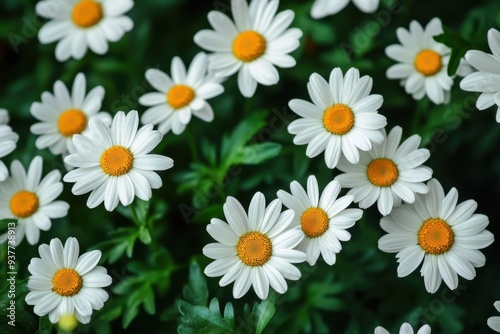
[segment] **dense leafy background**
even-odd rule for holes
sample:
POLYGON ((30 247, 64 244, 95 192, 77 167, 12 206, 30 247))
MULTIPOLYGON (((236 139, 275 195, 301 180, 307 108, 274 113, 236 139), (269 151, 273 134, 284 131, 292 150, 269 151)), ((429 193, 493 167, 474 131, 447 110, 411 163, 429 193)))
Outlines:
MULTIPOLYGON (((210 100, 217 117, 210 125, 194 119, 182 135, 167 134, 156 151, 174 158, 175 168, 161 173, 164 184, 149 203, 134 203, 135 212, 125 207, 108 214, 102 206, 92 211, 85 206, 86 196, 74 197, 67 183, 62 198, 71 204, 68 217, 54 221, 50 232, 42 232, 40 242, 47 243, 53 238, 78 237, 82 250, 99 248, 104 252, 102 262, 113 278, 109 300, 102 311, 94 313, 92 322, 76 330, 81 333, 138 333, 147 326, 151 333, 222 333, 226 331, 245 333, 261 332, 310 333, 371 333, 378 324, 396 333, 401 322, 430 323, 434 333, 487 333, 486 319, 496 313, 492 303, 500 298, 498 242, 486 249, 487 265, 477 270, 477 277, 472 281, 460 280, 459 290, 451 291, 444 286, 434 295, 427 293, 418 271, 403 279, 396 278, 396 258, 377 249, 377 240, 383 234, 378 224, 380 216, 375 208, 366 210, 361 221, 351 229, 352 240, 346 243, 332 268, 321 261, 314 267, 302 264, 303 279, 290 283, 288 292, 261 302, 252 291, 240 300, 232 300, 231 287, 219 288, 217 279, 205 279, 202 270, 210 261, 201 255, 201 248, 211 240, 205 229, 211 217, 223 218, 221 208, 227 195, 236 196, 246 207, 255 191, 262 191, 270 202, 280 188, 288 190, 292 179, 304 184, 308 175, 316 174, 322 188, 338 173, 324 166, 323 156, 309 160, 305 155, 305 146, 295 147, 285 126, 296 116, 286 107, 291 98, 307 99, 306 82, 313 71, 327 77, 333 67, 356 67, 374 78, 373 92, 384 95, 384 104, 380 112, 388 117, 388 128, 401 124, 405 137, 418 132, 432 154, 428 163, 446 190, 457 187, 461 201, 472 198, 479 202, 478 212, 490 216, 490 231, 498 235, 500 180, 500 127, 495 121, 495 110, 477 111, 474 107, 476 94, 461 92, 456 79, 449 106, 436 106, 426 100, 416 102, 394 81, 386 79, 385 71, 393 62, 384 55, 386 45, 397 43, 395 30, 414 19, 425 25, 432 17, 440 17, 444 25, 462 36, 469 44, 458 43, 456 53, 464 52, 466 45, 489 52, 486 42, 487 29, 500 26, 499 1, 473 0, 412 1, 382 0, 377 15, 362 14, 352 4, 339 14, 315 22, 308 16, 312 1, 282 1, 279 9, 292 8, 297 15, 293 24, 304 31, 301 46, 294 54, 298 64, 295 68, 280 71, 280 83, 271 87, 259 86, 253 99, 244 99, 239 92, 234 77, 225 82, 225 94, 210 100)), ((228 12, 229 0, 202 1, 160 0, 139 0, 129 14, 136 26, 104 56, 88 54, 80 61, 56 62, 54 55, 54 45, 41 45, 35 35, 44 21, 35 14, 35 0, 3 0, 0 6, 0 106, 10 111, 12 128, 21 135, 17 150, 5 159, 6 163, 18 158, 26 166, 35 155, 43 155, 45 173, 55 168, 65 172, 60 158, 36 149, 29 128, 36 120, 29 113, 31 102, 39 101, 42 91, 50 91, 57 78, 70 85, 78 71, 86 74, 89 87, 103 85, 107 91, 102 110, 114 113, 120 110, 145 109, 137 103, 138 97, 151 89, 143 77, 147 68, 158 68, 170 73, 171 58, 177 54, 187 63, 200 50, 192 40, 198 30, 208 28, 207 12, 216 9, 228 12)), ((49 328, 46 319, 39 320, 25 303, 27 266, 31 258, 38 255, 37 248, 24 241, 17 249, 18 282, 17 328, 5 327, 3 315, 0 330, 12 333, 33 333, 39 328, 49 328)), ((0 281, 5 283, 6 255, 4 244, 0 252, 0 281)), ((7 298, 5 290, 0 297, 0 305, 4 308, 7 298)))

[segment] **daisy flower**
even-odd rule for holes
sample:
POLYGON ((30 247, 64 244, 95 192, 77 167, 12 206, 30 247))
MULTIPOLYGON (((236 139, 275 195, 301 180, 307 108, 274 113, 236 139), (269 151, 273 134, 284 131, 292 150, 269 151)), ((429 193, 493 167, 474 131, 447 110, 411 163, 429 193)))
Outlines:
POLYGON ((336 181, 331 181, 320 196, 316 176, 310 175, 307 181, 307 193, 304 189, 296 180, 290 184, 291 194, 280 189, 277 193, 278 197, 286 207, 293 210, 295 215, 290 227, 294 229, 299 226, 304 237, 297 247, 298 250, 306 253, 308 263, 313 267, 321 254, 326 263, 330 265, 334 264, 336 260, 336 253, 339 253, 342 247, 339 241, 346 241, 350 240, 351 235, 346 229, 351 227, 362 217, 362 210, 358 209, 346 209, 352 202, 353 196, 347 195, 337 199, 341 189, 340 184, 336 181))
POLYGON ((79 255, 79 244, 76 238, 71 237, 66 240, 64 247, 59 239, 52 239, 49 245, 42 243, 39 247, 40 258, 36 257, 31 259, 28 269, 31 274, 27 285, 30 291, 26 296, 25 300, 28 305, 34 305, 34 313, 41 317, 47 315, 52 323, 56 323, 63 317, 73 314, 83 324, 89 323, 92 311, 101 309, 109 297, 107 292, 102 288, 110 285, 112 281, 105 268, 97 265, 101 257, 101 251, 95 250, 79 255))
POLYGON ((38 149, 49 148, 52 154, 56 155, 74 151, 72 140, 73 135, 78 134, 85 134, 87 131, 88 120, 93 116, 101 118, 103 121, 110 122, 110 115, 104 112, 99 112, 105 92, 103 86, 98 86, 94 88, 85 96, 86 88, 86 79, 84 74, 79 73, 76 77, 70 94, 66 86, 59 80, 54 83, 54 95, 48 92, 44 92, 41 97, 41 102, 34 102, 31 106, 31 113, 35 118, 41 122, 33 124, 31 127, 32 134, 39 135, 35 143, 38 149))
MULTIPOLYGON (((16 147, 19 136, 13 131, 11 127, 7 125, 9 121, 9 116, 7 110, 3 109, 0 109, 0 158, 4 157, 11 153, 16 147)), ((8 176, 8 170, 5 164, 0 160, 0 181, 4 181, 8 176)))
MULTIPOLYGON (((31 162, 27 172, 18 160, 13 161, 10 168, 11 176, 7 180, 3 182, 0 188, 0 220, 5 219, 17 219, 16 234, 16 247, 22 241, 25 235, 28 242, 32 245, 38 243, 40 230, 46 231, 51 228, 51 219, 66 217, 69 207, 68 203, 54 200, 63 192, 63 185, 60 181, 61 175, 58 170, 53 170, 42 179, 42 168, 43 162, 41 156, 36 156, 31 162)), ((7 241, 7 233, 0 237, 0 243, 7 241)))
POLYGON ((358 164, 351 164, 345 159, 341 159, 337 168, 345 173, 335 177, 343 188, 353 188, 347 193, 354 196, 354 202, 359 203, 360 208, 366 209, 377 202, 379 212, 383 215, 388 215, 393 209, 401 204, 401 200, 412 204, 415 200, 415 193, 428 193, 428 188, 423 182, 429 180, 432 176, 432 170, 425 166, 420 166, 431 156, 428 149, 418 149, 421 139, 420 135, 413 135, 400 145, 402 133, 401 127, 397 126, 392 129, 387 137, 384 129, 384 141, 380 144, 375 144, 371 150, 366 152, 360 152, 360 160, 358 164))
POLYGON ((91 192, 87 202, 88 208, 94 208, 104 201, 105 210, 111 211, 115 209, 120 201, 123 206, 131 205, 135 195, 146 202, 152 195, 151 189, 159 189, 163 182, 154 170, 165 170, 173 166, 173 160, 167 157, 150 153, 162 139, 162 134, 158 131, 152 130, 153 124, 145 125, 138 130, 139 117, 137 111, 133 110, 126 115, 122 110, 114 116, 111 127, 106 126, 99 118, 92 118, 89 122, 89 136, 75 135, 73 141, 77 152, 69 155, 63 160, 68 164, 76 168, 65 175, 63 179, 66 182, 74 182, 72 189, 73 194, 80 195, 91 192))
POLYGON ((130 10, 134 4, 132 0, 67 0, 63 1, 55 0, 43 0, 36 4, 36 11, 38 15, 51 20, 42 26, 38 34, 38 38, 43 45, 59 41, 55 50, 56 58, 62 62, 71 58, 80 59, 86 54, 88 48, 97 54, 102 55, 108 51, 108 41, 115 42, 121 39, 124 34, 133 28, 133 23, 131 19, 123 14, 130 10))
MULTIPOLYGON (((311 12, 311 16, 316 19, 319 19, 331 15, 338 13, 346 7, 350 1, 350 0, 315 0, 312 7, 311 12)), ((379 0, 352 0, 352 1, 358 8, 360 10, 365 13, 373 13, 378 8, 379 4, 379 0)))
POLYGON ((377 113, 383 102, 382 96, 377 94, 370 94, 372 86, 372 78, 368 76, 360 77, 359 71, 355 68, 349 68, 344 77, 340 68, 334 68, 330 75, 329 82, 316 73, 312 74, 307 85, 308 91, 313 103, 299 99, 294 99, 289 102, 289 107, 302 118, 292 121, 288 127, 290 133, 296 135, 293 140, 294 144, 299 145, 307 144, 306 156, 313 158, 325 150, 325 163, 331 169, 335 168, 342 153, 352 164, 359 163, 359 150, 367 151, 372 148, 372 143, 381 143, 384 139, 381 129, 387 124, 385 116, 377 113))
MULTIPOLYGON (((409 323, 404 323, 401 327, 399 333, 400 334, 412 334, 414 333, 413 329, 409 323)), ((416 334, 429 334, 431 333, 431 329, 429 325, 425 325, 420 328, 416 334)), ((380 326, 376 327, 378 328, 375 328, 374 334, 390 334, 386 329, 380 326)))
MULTIPOLYGON (((496 332, 500 332, 500 317, 498 316, 494 316, 487 319, 487 323, 490 328, 496 332)), ((499 313, 500 311, 500 301, 496 301, 494 304, 494 306, 499 313)))
POLYGON ((243 97, 253 97, 258 83, 268 86, 276 84, 279 80, 279 74, 275 67, 290 68, 296 65, 295 59, 288 54, 298 48, 302 31, 297 28, 288 28, 294 18, 294 11, 286 10, 276 14, 279 4, 279 0, 252 0, 249 6, 245 0, 231 0, 231 7, 234 23, 223 13, 216 11, 211 11, 208 15, 208 19, 214 30, 201 30, 194 37, 195 43, 207 50, 214 52, 209 58, 209 70, 213 72, 216 77, 228 77, 238 72, 238 85, 243 97))
POLYGON ((450 90, 453 84, 453 80, 447 73, 447 67, 449 59, 450 50, 446 45, 436 42, 432 37, 442 33, 443 31, 440 19, 435 17, 427 25, 424 30, 420 24, 416 21, 411 21, 409 30, 399 27, 396 32, 399 40, 401 44, 396 44, 388 46, 385 50, 386 55, 399 63, 392 66, 388 69, 386 74, 389 79, 398 79, 405 88, 406 92, 412 95, 415 100, 421 100, 426 94, 433 103, 438 104, 448 103, 449 99, 450 90))
POLYGON ((378 246, 384 252, 395 253, 399 263, 398 270, 398 277, 405 277, 416 269, 423 260, 421 271, 426 289, 430 293, 435 293, 443 281, 452 290, 458 287, 458 278, 457 274, 468 280, 472 280, 476 275, 475 268, 482 267, 485 263, 485 256, 478 250, 486 247, 492 243, 494 239, 493 234, 485 229, 489 222, 487 216, 474 213, 478 204, 473 200, 469 200, 457 205, 458 191, 453 187, 446 196, 440 183, 435 179, 431 179, 427 184, 429 191, 426 195, 417 195, 414 203, 395 208, 390 215, 382 218, 381 227, 388 233, 379 239, 378 246))
POLYGON ((460 88, 465 91, 478 92, 482 93, 479 97, 476 103, 476 107, 480 110, 486 109, 496 104, 497 107, 496 120, 500 124, 500 32, 493 28, 488 31, 488 42, 492 55, 478 50, 470 50, 465 54, 465 58, 468 63, 479 71, 467 75, 460 83, 460 88))
POLYGON ((214 117, 213 110, 206 100, 212 98, 221 94, 224 90, 223 86, 210 78, 214 77, 207 75, 207 67, 208 59, 205 53, 200 52, 194 58, 187 72, 183 62, 178 56, 172 60, 171 69, 172 78, 160 70, 154 69, 147 70, 146 77, 147 81, 159 92, 148 93, 142 96, 139 101, 142 105, 151 107, 142 115, 141 120, 142 124, 149 124, 158 125, 158 130, 163 134, 167 134, 171 129, 174 134, 179 134, 183 132, 187 124, 190 122, 192 114, 207 122, 211 122, 214 117))
POLYGON ((242 298, 252 285, 258 297, 262 299, 267 298, 270 286, 281 295, 287 291, 287 284, 285 279, 298 280, 301 276, 300 270, 291 264, 303 262, 306 258, 305 254, 293 248, 299 244, 303 236, 302 232, 297 228, 287 229, 294 217, 293 210, 287 210, 281 213, 281 200, 275 199, 266 207, 265 198, 262 193, 258 192, 252 198, 247 215, 239 201, 232 197, 228 197, 223 207, 224 214, 228 222, 213 218, 207 228, 207 232, 218 242, 206 245, 203 249, 203 255, 215 260, 206 267, 204 271, 207 276, 212 277, 223 276, 219 282, 222 287, 234 282, 233 293, 234 298, 242 298))

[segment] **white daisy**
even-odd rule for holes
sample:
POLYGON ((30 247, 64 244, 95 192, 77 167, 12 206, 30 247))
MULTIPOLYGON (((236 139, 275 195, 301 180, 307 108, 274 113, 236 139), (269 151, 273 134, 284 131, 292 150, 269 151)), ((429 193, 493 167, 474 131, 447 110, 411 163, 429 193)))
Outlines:
POLYGON ((248 7, 246 0, 231 0, 231 8, 235 24, 224 14, 217 11, 211 11, 208 15, 208 19, 214 30, 204 30, 197 32, 193 39, 199 46, 214 53, 209 56, 209 69, 218 77, 225 77, 230 76, 239 71, 238 76, 238 86, 243 96, 250 97, 254 95, 258 83, 265 85, 275 85, 279 80, 279 75, 275 66, 286 68, 294 67, 296 63, 295 59, 288 54, 298 48, 302 31, 297 28, 288 28, 294 18, 294 11, 286 10, 276 14, 279 4, 279 0, 252 0, 248 7))
MULTIPOLYGON (((0 219, 17 219, 16 234, 16 246, 22 241, 25 235, 28 242, 32 245, 36 244, 39 240, 40 230, 46 231, 51 228, 51 219, 66 217, 69 207, 68 203, 54 200, 63 192, 63 185, 60 181, 61 175, 58 170, 53 170, 41 180, 43 163, 41 156, 36 156, 31 162, 27 173, 22 165, 18 160, 14 160, 11 165, 11 176, 7 180, 3 182, 0 188, 0 219)), ((7 233, 0 237, 0 243, 7 241, 7 233)))
POLYGON ((162 134, 158 131, 153 130, 151 124, 145 125, 138 130, 139 117, 137 111, 133 110, 126 115, 122 110, 114 116, 111 127, 106 126, 99 118, 92 118, 89 122, 89 136, 75 135, 73 141, 77 153, 68 155, 64 160, 67 164, 77 168, 65 174, 63 181, 68 182, 76 182, 71 191, 76 195, 80 195, 91 192, 87 202, 88 208, 94 208, 104 201, 105 208, 109 211, 115 210, 119 202, 125 206, 131 204, 135 196, 146 201, 150 199, 152 195, 151 189, 161 188, 162 180, 154 170, 165 170, 173 166, 173 159, 155 154, 149 154, 158 144, 162 138, 162 134))
POLYGON ((190 122, 192 114, 207 122, 211 122, 214 117, 213 110, 206 100, 214 97, 223 93, 224 89, 222 85, 211 79, 214 77, 207 75, 207 65, 208 61, 205 53, 200 52, 194 58, 187 72, 183 62, 179 57, 175 57, 172 61, 171 68, 172 80, 168 75, 161 71, 156 69, 149 69, 146 73, 146 77, 149 83, 160 92, 149 93, 142 95, 138 102, 145 106, 152 106, 141 116, 141 123, 146 124, 159 125, 158 130, 164 134, 168 133, 171 129, 174 134, 179 134, 183 132, 187 124, 190 122))
MULTIPOLYGON (((19 136, 13 131, 11 127, 7 125, 9 121, 9 116, 7 110, 3 109, 0 109, 0 159, 6 156, 15 150, 19 136)), ((0 160, 0 181, 4 181, 8 176, 8 170, 5 164, 0 160)))
POLYGON ((214 217, 207 227, 207 232, 218 242, 206 245, 203 249, 203 255, 215 260, 205 268, 205 274, 210 277, 223 276, 219 282, 220 286, 225 286, 235 281, 233 292, 234 298, 239 298, 246 294, 252 285, 259 298, 263 299, 267 298, 270 286, 281 295, 287 291, 287 284, 285 279, 298 280, 301 276, 300 270, 291 264, 303 262, 306 258, 305 254, 293 248, 299 244, 302 239, 302 233, 298 227, 286 230, 292 221, 295 213, 291 210, 287 210, 281 213, 281 200, 275 199, 266 207, 264 194, 257 192, 252 198, 247 215, 239 201, 232 197, 228 197, 223 207, 227 223, 214 217))
MULTIPOLYGON (((490 328, 496 332, 500 332, 500 317, 498 316, 492 316, 487 319, 487 323, 490 328)), ((494 306, 499 313, 500 311, 500 301, 496 301, 494 304, 494 306)))
POLYGON ((477 71, 466 76, 460 83, 460 88, 465 91, 478 92, 482 93, 479 97, 476 103, 476 107, 480 110, 486 109, 496 104, 497 108, 496 121, 500 123, 500 32, 493 28, 488 31, 488 42, 492 55, 478 50, 470 50, 465 54, 465 58, 477 71))
POLYGON ((362 217, 362 210, 358 209, 346 209, 352 202, 353 196, 347 195, 337 199, 341 189, 340 184, 336 181, 331 181, 326 187, 320 196, 316 176, 310 175, 307 181, 307 193, 301 185, 295 180, 290 184, 291 194, 282 190, 277 191, 278 197, 286 207, 293 210, 295 215, 290 227, 294 229, 299 226, 304 236, 301 242, 297 247, 297 249, 306 253, 308 263, 313 266, 321 254, 326 263, 330 265, 334 264, 336 260, 336 253, 339 253, 342 247, 339 241, 346 241, 350 240, 351 234, 345 230, 351 227, 362 217))
POLYGON ((36 11, 38 15, 51 20, 42 26, 38 34, 38 38, 43 45, 59 41, 55 50, 56 58, 60 61, 65 61, 72 57, 80 60, 86 53, 88 47, 97 54, 102 55, 108 51, 108 41, 115 42, 121 39, 124 34, 133 28, 133 23, 131 19, 123 14, 130 10, 134 4, 132 0, 43 0, 36 4, 36 11))
POLYGON ((368 152, 372 147, 372 143, 381 143, 384 139, 381 129, 387 124, 385 116, 377 113, 383 102, 382 96, 377 94, 370 94, 372 86, 372 78, 366 75, 360 78, 359 70, 350 68, 344 77, 340 68, 334 68, 330 75, 329 82, 316 73, 312 74, 307 85, 308 91, 313 103, 304 100, 294 99, 289 102, 290 107, 295 113, 304 118, 292 121, 288 127, 290 133, 296 135, 292 141, 297 145, 308 144, 306 154, 310 158, 314 157, 325 151, 325 163, 331 169, 335 168, 342 153, 351 163, 357 163, 359 159, 358 149, 368 152))
POLYGON ((360 208, 366 209, 376 202, 380 213, 387 216, 393 208, 399 206, 402 200, 412 204, 415 200, 415 193, 428 193, 428 188, 423 182, 429 180, 432 176, 432 170, 425 166, 421 166, 430 156, 429 149, 419 148, 421 139, 420 135, 413 135, 401 144, 402 128, 397 126, 392 129, 387 137, 384 129, 384 141, 380 144, 375 144, 371 150, 366 152, 360 152, 360 160, 358 164, 351 164, 345 159, 340 160, 337 168, 345 173, 335 177, 340 183, 342 187, 353 188, 347 193, 354 196, 354 202, 359 203, 360 208))
MULTIPOLYGON (((316 19, 319 19, 331 15, 338 13, 346 7, 350 1, 350 0, 315 0, 311 10, 311 16, 316 19)), ((375 12, 379 5, 379 0, 352 0, 352 1, 358 8, 360 10, 365 13, 371 13, 375 12)))
POLYGON ((31 113, 35 118, 41 122, 33 124, 31 127, 32 134, 39 135, 35 143, 38 149, 49 148, 52 154, 61 154, 65 155, 68 151, 73 153, 72 137, 76 134, 86 134, 88 122, 91 117, 98 117, 107 122, 110 122, 110 115, 104 112, 99 112, 105 92, 103 86, 98 86, 94 88, 85 96, 86 88, 86 79, 84 74, 79 73, 76 77, 70 94, 66 86, 59 80, 54 83, 54 95, 48 92, 44 92, 41 97, 42 102, 34 102, 31 106, 31 113))
POLYGON ((442 33, 443 31, 440 19, 435 17, 429 22, 424 30, 420 24, 416 21, 411 21, 409 30, 399 27, 396 32, 401 45, 397 44, 388 46, 385 50, 386 55, 399 63, 391 66, 387 71, 386 75, 390 79, 399 79, 404 87, 407 93, 412 95, 415 100, 421 100, 426 94, 432 102, 436 104, 448 103, 450 96, 450 90, 453 84, 453 80, 447 73, 447 67, 449 59, 450 50, 446 45, 436 42, 432 37, 442 33))
POLYGON ((457 205, 458 193, 454 187, 446 196, 440 183, 435 179, 431 179, 427 184, 429 191, 426 195, 417 195, 414 204, 406 204, 394 209, 390 215, 382 218, 381 227, 388 233, 379 239, 378 246, 384 252, 395 253, 399 263, 398 270, 398 277, 405 277, 416 269, 423 260, 421 274, 424 278, 426 290, 431 293, 436 293, 443 279, 448 287, 453 290, 458 286, 458 278, 457 274, 471 281, 476 275, 474 267, 482 267, 485 263, 485 256, 478 250, 486 247, 492 243, 494 239, 493 234, 485 229, 489 222, 487 216, 480 214, 474 214, 478 204, 473 200, 469 200, 457 205))
MULTIPOLYGON (((404 323, 401 327, 399 333, 400 334, 412 334, 414 333, 413 329, 409 323, 404 323)), ((424 325, 418 330, 416 334, 429 334, 431 333, 431 329, 429 325, 424 325)), ((374 334, 390 334, 386 329, 380 326, 379 326, 375 328, 374 334)))
POLYGON ((41 317, 47 315, 52 323, 57 323, 61 317, 74 314, 79 321, 84 324, 89 323, 93 310, 100 310, 109 297, 107 292, 102 288, 110 285, 112 281, 105 268, 97 265, 101 257, 101 251, 95 250, 79 255, 79 245, 76 238, 71 237, 65 242, 64 249, 60 240, 56 238, 51 240, 50 246, 42 243, 39 247, 40 258, 36 257, 31 259, 28 269, 31 274, 28 281, 28 287, 30 291, 25 298, 27 305, 34 305, 34 313, 41 317))

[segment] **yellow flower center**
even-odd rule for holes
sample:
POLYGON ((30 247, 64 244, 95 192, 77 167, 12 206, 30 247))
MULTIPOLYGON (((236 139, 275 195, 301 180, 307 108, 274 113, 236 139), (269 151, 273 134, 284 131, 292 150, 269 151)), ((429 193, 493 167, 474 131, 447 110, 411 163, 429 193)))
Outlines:
POLYGON ((58 121, 58 127, 59 131, 63 136, 70 137, 75 134, 79 134, 86 128, 87 122, 87 118, 84 112, 78 109, 69 109, 60 114, 58 121))
POLYGON ((302 215, 301 220, 301 226, 304 233, 310 238, 315 238, 320 236, 324 234, 328 230, 329 224, 329 218, 327 214, 324 210, 315 207, 311 207, 306 210, 302 215))
POLYGON ((367 168, 367 175, 369 180, 373 185, 381 187, 386 187, 390 186, 395 183, 398 178, 399 174, 398 169, 396 165, 392 160, 385 158, 379 158, 371 161, 367 168))
POLYGON ((254 267, 255 266, 260 266, 266 263, 270 258, 272 254, 272 244, 270 240, 266 235, 259 232, 253 231, 254 232, 249 232, 241 236, 236 247, 237 247, 237 253, 239 257, 245 265, 254 267))
POLYGON ((436 255, 445 253, 452 247, 454 240, 454 234, 451 228, 448 223, 443 220, 439 218, 430 218, 424 222, 418 233, 418 242, 421 248, 427 253, 436 255))
POLYGON ((67 268, 62 268, 55 273, 52 279, 53 288, 52 289, 53 291, 62 296, 66 296, 68 297, 76 295, 79 292, 83 285, 83 279, 75 270, 67 268))
POLYGON ((175 109, 179 109, 184 107, 188 105, 195 97, 195 93, 192 88, 184 85, 174 85, 169 91, 167 95, 167 101, 170 106, 175 109))
POLYGON ((415 58, 414 63, 415 69, 425 76, 430 76, 435 74, 439 72, 442 68, 442 64, 441 55, 434 51, 429 49, 425 49, 420 51, 415 58))
POLYGON ((112 146, 103 153, 100 159, 100 164, 103 171, 107 174, 113 176, 120 176, 124 174, 128 173, 133 166, 133 162, 134 158, 130 150, 121 146, 112 146))
POLYGON ((82 28, 88 28, 93 26, 100 22, 103 17, 103 9, 101 4, 93 0, 82 0, 75 5, 72 12, 72 19, 74 23, 78 26, 82 28))
POLYGON ((336 104, 329 107, 325 112, 323 118, 323 123, 325 128, 332 133, 336 135, 343 135, 347 133, 351 130, 354 125, 354 114, 351 109, 347 105, 343 104, 336 104))
POLYGON ((11 212, 18 218, 25 218, 29 217, 36 212, 39 206, 39 201, 38 196, 34 193, 27 191, 23 190, 18 192, 11 198, 10 205, 11 212))
POLYGON ((252 30, 248 30, 240 33, 235 39, 232 46, 234 56, 244 62, 250 62, 258 58, 264 54, 266 49, 267 43, 264 37, 260 34, 252 30))

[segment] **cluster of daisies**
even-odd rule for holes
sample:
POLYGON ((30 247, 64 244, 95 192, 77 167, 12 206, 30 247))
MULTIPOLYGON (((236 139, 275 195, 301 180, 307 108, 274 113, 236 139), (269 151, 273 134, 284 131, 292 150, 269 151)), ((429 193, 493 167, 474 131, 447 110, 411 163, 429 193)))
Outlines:
MULTIPOLYGON (((421 138, 416 134, 402 141, 402 128, 397 126, 386 132, 387 119, 377 111, 383 106, 383 96, 371 94, 373 79, 352 67, 344 73, 335 67, 327 80, 313 72, 306 87, 311 100, 292 99, 288 105, 299 117, 288 126, 295 145, 307 145, 306 154, 310 159, 323 153, 326 166, 341 172, 321 190, 316 177, 311 174, 305 186, 296 181, 290 183, 290 192, 281 189, 268 205, 262 193, 256 192, 246 210, 236 198, 228 197, 223 207, 225 221, 214 217, 206 229, 217 242, 204 246, 203 253, 214 261, 205 268, 206 276, 219 277, 221 287, 233 283, 233 298, 241 298, 252 287, 259 298, 266 299, 271 288, 279 293, 286 293, 288 280, 300 280, 300 270, 294 265, 305 261, 312 266, 321 258, 329 265, 334 265, 343 244, 352 238, 348 231, 362 216, 362 210, 376 204, 382 218, 380 224, 385 233, 377 245, 384 252, 397 253, 399 277, 407 276, 420 266, 427 292, 435 293, 443 281, 451 289, 458 287, 458 275, 471 281, 475 276, 475 269, 486 264, 481 250, 493 242, 493 235, 485 229, 489 218, 475 212, 477 204, 473 199, 458 204, 458 192, 454 187, 446 194, 425 163, 430 157, 429 150, 419 147, 421 138), (341 197, 342 188, 350 190, 341 197), (349 208, 355 202, 359 208, 349 208)), ((53 170, 43 177, 42 157, 35 157, 26 170, 20 161, 13 160, 9 170, 0 160, 0 219, 17 219, 15 245, 25 238, 30 245, 38 244, 40 232, 50 230, 52 219, 66 217, 69 204, 58 199, 63 189, 62 181, 71 183, 74 196, 89 193, 86 206, 93 209, 103 203, 106 210, 113 211, 118 205, 129 206, 136 197, 146 201, 152 197, 152 190, 162 187, 162 180, 156 172, 172 168, 173 160, 165 156, 151 153, 167 133, 182 134, 193 115, 206 122, 214 120, 214 112, 207 100, 224 93, 223 81, 236 73, 239 90, 244 97, 253 97, 259 84, 266 86, 275 85, 279 80, 278 68, 292 68, 297 63, 290 53, 298 48, 303 31, 290 27, 295 16, 291 9, 278 12, 279 0, 231 0, 232 19, 217 10, 207 14, 211 28, 195 33, 194 42, 209 53, 199 52, 187 67, 179 57, 172 58, 170 75, 158 69, 148 69, 144 76, 155 90, 140 97, 139 103, 148 108, 141 115, 135 110, 112 115, 101 110, 105 89, 99 85, 87 92, 86 76, 81 72, 75 77, 71 91, 60 81, 56 81, 52 92, 43 92, 40 102, 32 103, 30 112, 37 121, 30 130, 37 136, 36 147, 61 156, 67 171, 63 178, 60 170, 53 170)), ((112 284, 105 268, 97 265, 102 253, 97 250, 79 255, 79 244, 75 238, 68 238, 64 245, 56 238, 39 246, 40 258, 33 258, 28 268, 31 274, 26 301, 40 317, 48 314, 51 323, 71 315, 83 323, 89 323, 92 311, 101 309, 109 294, 102 288, 112 284)), ((116 42, 134 27, 132 20, 124 14, 134 6, 133 0, 41 0, 36 7, 37 14, 49 20, 39 31, 40 43, 57 43, 54 54, 58 60, 81 59, 88 49, 102 55, 108 51, 108 42, 116 42)), ((417 100, 426 96, 435 104, 448 103, 454 79, 446 72, 450 49, 432 38, 443 32, 440 20, 435 18, 424 28, 416 21, 411 22, 409 31, 401 27, 396 32, 400 43, 386 48, 386 55, 398 62, 387 70, 387 78, 399 80, 404 89, 417 100)), ((487 38, 493 55, 475 50, 467 52, 457 74, 465 77, 459 84, 463 90, 482 93, 477 102, 478 110, 498 105, 497 119, 500 123, 500 32, 491 28, 487 38)), ((16 148, 18 136, 8 125, 9 117, 5 110, 0 110, 0 159, 16 148)), ((349 1, 314 0, 310 15, 317 19, 337 13, 348 5, 349 1)), ((373 12, 378 8, 379 0, 352 0, 362 12, 373 12)), ((488 319, 489 326, 500 331, 498 316, 488 319)), ((414 332, 408 324, 402 324, 401 333, 414 332)), ((430 333, 430 326, 424 326, 417 333, 430 333)), ((388 333, 381 326, 374 333, 388 333)), ((2 234, 0 243, 8 239, 2 234)))

